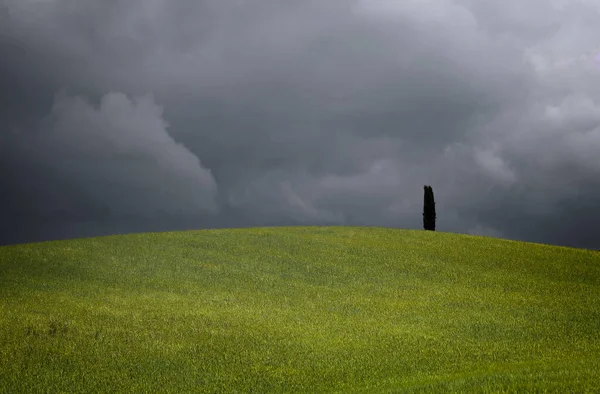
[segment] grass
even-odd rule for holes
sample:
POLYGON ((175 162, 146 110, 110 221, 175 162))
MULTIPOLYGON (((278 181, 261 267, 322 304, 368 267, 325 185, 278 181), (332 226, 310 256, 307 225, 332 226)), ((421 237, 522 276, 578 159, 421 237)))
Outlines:
POLYGON ((274 227, 123 235, 0 247, 0 393, 39 392, 310 392, 369 393, 392 392, 594 392, 600 375, 600 254, 592 251, 448 233, 363 227, 274 227))

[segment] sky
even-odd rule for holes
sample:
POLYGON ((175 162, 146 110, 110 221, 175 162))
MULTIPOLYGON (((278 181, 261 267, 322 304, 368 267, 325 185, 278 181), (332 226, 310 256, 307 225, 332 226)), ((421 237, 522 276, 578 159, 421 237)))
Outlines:
POLYGON ((600 222, 600 0, 302 0, 1 0, 0 11, 0 245, 121 233, 255 226, 344 225, 422 229, 423 185, 432 185, 436 202, 436 230, 600 250, 600 239, 594 225, 600 222))

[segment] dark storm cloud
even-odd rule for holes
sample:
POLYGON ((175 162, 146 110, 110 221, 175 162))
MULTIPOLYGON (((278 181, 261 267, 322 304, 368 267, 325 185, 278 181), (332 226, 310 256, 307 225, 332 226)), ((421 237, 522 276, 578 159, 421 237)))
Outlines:
MULTIPOLYGON (((550 2, 404 1, 380 0, 283 2, 279 1, 62 1, 28 2, 7 0, 0 32, 2 39, 0 113, 4 215, 16 226, 49 216, 39 237, 53 238, 51 226, 66 222, 97 221, 97 233, 185 228, 282 224, 353 224, 421 228, 422 185, 431 183, 437 200, 438 230, 475 233, 585 247, 600 247, 586 226, 599 219, 600 83, 598 8, 588 2, 550 2)), ((95 233, 75 224, 63 236, 95 233)))

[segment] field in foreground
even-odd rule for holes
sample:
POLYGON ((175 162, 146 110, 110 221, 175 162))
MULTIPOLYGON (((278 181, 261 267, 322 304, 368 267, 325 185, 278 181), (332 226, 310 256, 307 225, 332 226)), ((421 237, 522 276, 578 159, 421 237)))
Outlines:
POLYGON ((363 227, 282 227, 138 234, 0 247, 0 392, 279 392, 478 392, 511 391, 590 392, 597 389, 600 372, 600 252, 448 233, 363 227))

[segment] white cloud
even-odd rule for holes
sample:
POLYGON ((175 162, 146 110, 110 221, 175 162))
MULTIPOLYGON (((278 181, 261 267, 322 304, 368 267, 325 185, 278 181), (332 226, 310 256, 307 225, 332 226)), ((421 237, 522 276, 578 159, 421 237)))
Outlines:
POLYGON ((513 183, 517 180, 517 176, 510 169, 502 158, 497 155, 493 150, 487 149, 483 149, 475 147, 474 150, 474 157, 475 161, 490 179, 493 182, 501 182, 507 184, 513 183))

